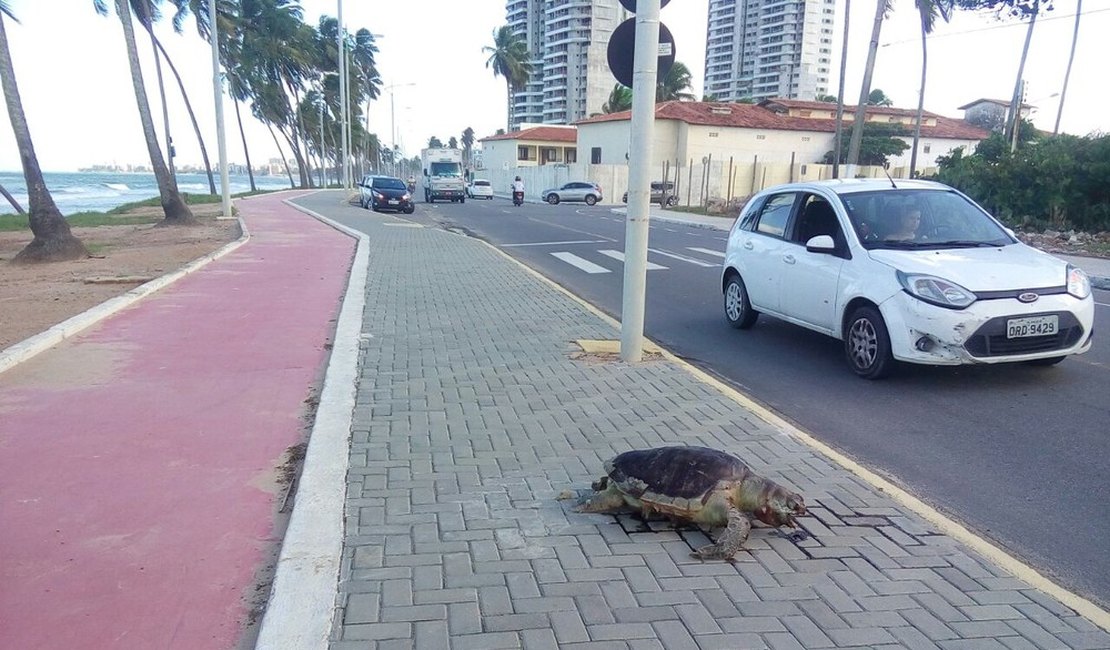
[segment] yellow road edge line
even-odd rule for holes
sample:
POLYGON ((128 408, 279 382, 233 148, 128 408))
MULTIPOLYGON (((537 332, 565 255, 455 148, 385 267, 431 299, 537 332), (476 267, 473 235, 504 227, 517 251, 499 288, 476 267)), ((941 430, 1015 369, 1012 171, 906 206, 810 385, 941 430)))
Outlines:
MULTIPOLYGON (((968 546, 992 562, 1038 590, 1056 599, 1096 625, 1110 633, 1110 613, 1089 600, 1058 585, 1036 570, 989 541, 973 533, 963 525, 939 512, 918 498, 793 425, 740 391, 715 378, 644 337, 645 342, 655 346, 664 358, 675 363, 699 380, 714 387, 727 397, 754 413, 768 424, 797 439, 863 480, 873 487, 887 494, 895 501, 921 516, 947 535, 968 546)), ((443 231, 480 242, 571 299, 619 330, 621 323, 592 304, 486 241, 459 233, 443 231)))

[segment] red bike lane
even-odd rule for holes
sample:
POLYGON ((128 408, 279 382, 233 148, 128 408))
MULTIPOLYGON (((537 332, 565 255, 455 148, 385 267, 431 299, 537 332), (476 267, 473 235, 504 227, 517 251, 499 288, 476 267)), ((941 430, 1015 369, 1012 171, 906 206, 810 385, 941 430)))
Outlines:
POLYGON ((258 576, 281 542, 275 515, 284 489, 278 479, 289 448, 305 440, 309 405, 323 373, 357 241, 282 202, 289 195, 254 198, 236 203, 252 237, 244 245, 45 352, 0 374, 0 648, 232 648, 242 639, 252 599, 265 600, 266 588, 256 589, 258 576))

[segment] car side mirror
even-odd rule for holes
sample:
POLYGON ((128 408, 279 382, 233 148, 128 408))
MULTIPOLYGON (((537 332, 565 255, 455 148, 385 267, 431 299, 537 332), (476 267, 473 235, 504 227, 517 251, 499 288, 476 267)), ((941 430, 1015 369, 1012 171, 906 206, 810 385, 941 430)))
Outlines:
POLYGON ((806 250, 810 252, 819 253, 835 253, 835 243, 833 239, 830 235, 817 235, 806 241, 806 250))

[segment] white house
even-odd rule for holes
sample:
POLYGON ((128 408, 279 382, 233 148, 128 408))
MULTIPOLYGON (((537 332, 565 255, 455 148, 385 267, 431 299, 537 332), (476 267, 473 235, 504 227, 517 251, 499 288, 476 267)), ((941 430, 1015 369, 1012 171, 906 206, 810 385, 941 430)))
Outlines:
POLYGON ((577 130, 574 126, 560 125, 526 125, 519 131, 487 137, 480 140, 482 147, 482 166, 478 169, 495 170, 508 170, 520 167, 530 167, 557 164, 573 164, 577 162, 577 130))

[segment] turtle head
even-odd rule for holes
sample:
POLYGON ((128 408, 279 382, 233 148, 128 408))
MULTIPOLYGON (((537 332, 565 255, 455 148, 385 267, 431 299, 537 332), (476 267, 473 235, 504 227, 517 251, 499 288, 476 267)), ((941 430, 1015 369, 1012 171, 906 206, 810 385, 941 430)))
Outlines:
POLYGON ((797 528, 795 517, 806 515, 806 507, 800 494, 790 492, 780 486, 776 486, 768 495, 764 503, 753 512, 754 516, 764 523, 774 527, 785 526, 792 528, 797 528))

